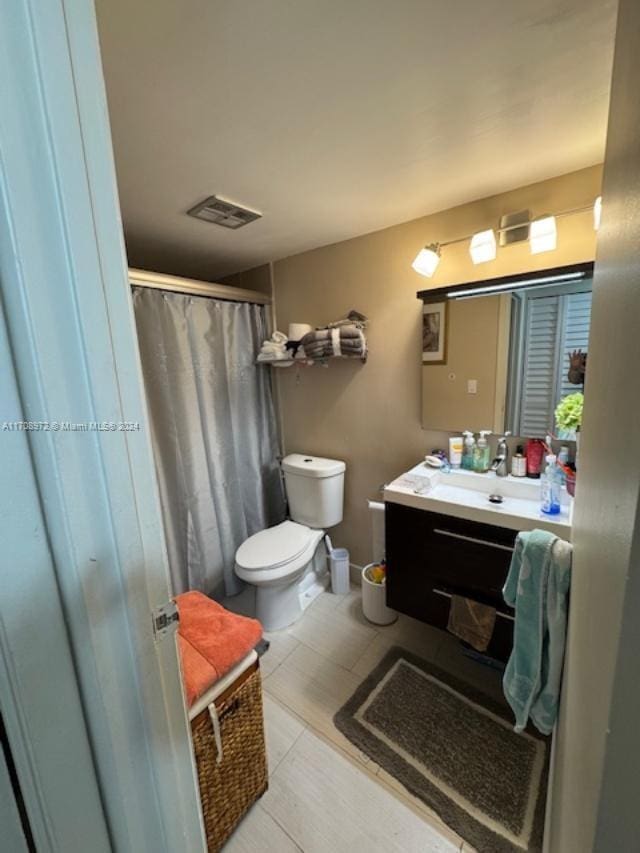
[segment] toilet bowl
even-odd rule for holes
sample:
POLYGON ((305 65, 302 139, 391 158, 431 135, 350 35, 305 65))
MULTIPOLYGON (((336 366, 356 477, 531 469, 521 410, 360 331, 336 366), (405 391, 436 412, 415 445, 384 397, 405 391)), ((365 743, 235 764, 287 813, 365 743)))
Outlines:
POLYGON ((283 459, 282 465, 291 519, 250 536, 237 550, 235 560, 235 573, 244 581, 256 587, 256 615, 266 631, 280 630, 290 625, 298 619, 306 605, 324 588, 322 576, 328 579, 324 539, 325 529, 342 522, 345 462, 300 454, 291 454, 283 459))
POLYGON ((302 591, 300 582, 313 562, 315 553, 324 536, 324 530, 315 530, 287 519, 278 525, 255 534, 243 543, 237 551, 235 561, 235 572, 243 580, 256 587, 256 615, 266 631, 276 631, 291 625, 300 615, 303 608, 301 599, 302 591))

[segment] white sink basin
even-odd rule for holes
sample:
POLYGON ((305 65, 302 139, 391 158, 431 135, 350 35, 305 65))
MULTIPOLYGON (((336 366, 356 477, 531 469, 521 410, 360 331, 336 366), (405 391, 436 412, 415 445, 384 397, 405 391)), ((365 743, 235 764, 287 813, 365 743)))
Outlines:
POLYGON ((546 529, 570 541, 573 500, 563 489, 561 513, 555 516, 547 516, 540 511, 540 481, 524 478, 498 477, 493 473, 482 474, 460 470, 453 470, 447 473, 432 469, 422 462, 386 486, 384 492, 385 501, 517 530, 546 529), (500 495, 503 503, 491 503, 488 495, 500 495))

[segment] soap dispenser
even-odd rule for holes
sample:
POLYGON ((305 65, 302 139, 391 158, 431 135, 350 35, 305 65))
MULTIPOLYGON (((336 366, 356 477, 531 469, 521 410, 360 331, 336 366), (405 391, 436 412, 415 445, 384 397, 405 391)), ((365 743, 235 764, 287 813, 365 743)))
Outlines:
POLYGON ((490 430, 481 430, 479 433, 479 437, 474 452, 474 471, 481 473, 485 473, 488 471, 490 463, 490 450, 487 438, 493 432, 490 430))
POLYGON ((474 451, 476 442, 473 432, 467 430, 462 433, 465 437, 463 447, 463 453, 461 463, 462 470, 474 470, 474 451))

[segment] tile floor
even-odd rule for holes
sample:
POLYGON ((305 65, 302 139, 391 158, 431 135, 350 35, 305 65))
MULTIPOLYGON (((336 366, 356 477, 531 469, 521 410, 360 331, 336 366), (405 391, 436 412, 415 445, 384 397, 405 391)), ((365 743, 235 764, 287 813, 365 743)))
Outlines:
MULTIPOLYGON (((362 615, 358 587, 347 596, 319 595, 297 623, 284 631, 266 634, 272 645, 261 661, 270 780, 269 790, 247 815, 225 847, 225 853, 287 853, 292 850, 307 853, 415 853, 473 853, 473 849, 441 822, 437 815, 410 794, 401 784, 356 748, 333 726, 332 717, 392 645, 398 644, 435 663, 501 699, 500 674, 465 658, 457 641, 445 633, 402 615, 394 625, 383 627, 370 625, 362 615)), ((224 603, 231 609, 253 615, 252 589, 224 603)))

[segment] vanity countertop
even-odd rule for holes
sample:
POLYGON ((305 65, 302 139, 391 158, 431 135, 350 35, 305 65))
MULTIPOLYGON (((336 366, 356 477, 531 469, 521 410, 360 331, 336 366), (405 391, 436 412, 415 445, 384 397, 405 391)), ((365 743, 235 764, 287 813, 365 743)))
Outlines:
POLYGON ((468 471, 454 470, 447 473, 429 467, 422 462, 384 487, 384 501, 520 531, 531 530, 535 528, 547 530, 566 540, 571 541, 571 524, 573 501, 564 490, 561 512, 558 516, 547 516, 540 511, 540 480, 509 477, 498 477, 493 473, 480 474, 468 471), (503 503, 489 502, 490 493, 502 496, 503 503))

